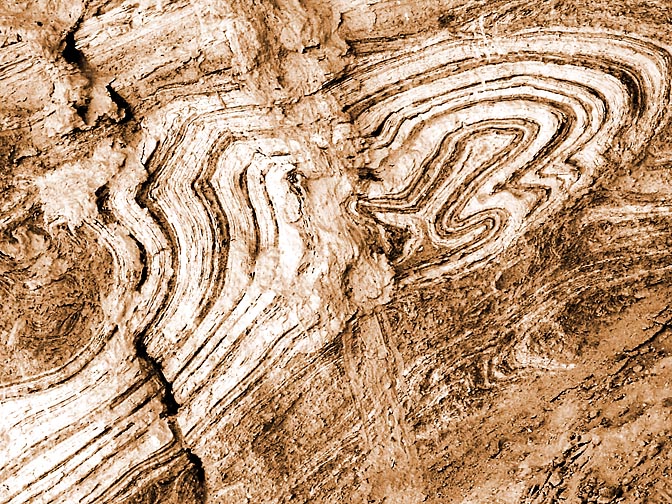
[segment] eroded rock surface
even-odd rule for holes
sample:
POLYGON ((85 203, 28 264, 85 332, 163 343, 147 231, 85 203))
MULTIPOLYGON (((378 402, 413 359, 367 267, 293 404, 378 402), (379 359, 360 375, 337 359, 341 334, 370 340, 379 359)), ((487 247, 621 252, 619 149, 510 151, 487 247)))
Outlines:
POLYGON ((445 503, 666 502, 672 498, 671 292, 672 188, 669 112, 672 69, 672 37, 666 5, 640 2, 399 1, 11 1, 0 2, 0 303, 0 502, 259 503, 306 502, 445 503))

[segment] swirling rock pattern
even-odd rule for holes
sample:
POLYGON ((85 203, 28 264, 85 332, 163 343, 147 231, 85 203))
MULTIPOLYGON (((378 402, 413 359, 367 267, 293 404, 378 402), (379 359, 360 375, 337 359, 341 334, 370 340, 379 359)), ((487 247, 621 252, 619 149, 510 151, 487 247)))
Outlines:
POLYGON ((566 7, 561 3, 532 7, 520 2, 263 2, 91 1, 0 5, 0 94, 4 97, 0 187, 0 356, 0 502, 400 502, 655 502, 672 494, 665 481, 670 468, 670 295, 672 223, 669 130, 671 63, 664 12, 632 3, 629 11, 579 9, 564 27, 548 28, 548 18, 566 7), (623 19, 644 21, 633 34, 623 19))
POLYGON ((669 91, 669 54, 654 45, 627 37, 563 32, 524 33, 513 39, 497 39, 488 43, 435 41, 425 47, 365 67, 353 73, 338 91, 367 141, 371 181, 356 210, 387 229, 396 249, 397 262, 413 279, 459 273, 495 257, 535 222, 543 222, 570 198, 579 196, 612 164, 635 158, 660 121, 669 91))

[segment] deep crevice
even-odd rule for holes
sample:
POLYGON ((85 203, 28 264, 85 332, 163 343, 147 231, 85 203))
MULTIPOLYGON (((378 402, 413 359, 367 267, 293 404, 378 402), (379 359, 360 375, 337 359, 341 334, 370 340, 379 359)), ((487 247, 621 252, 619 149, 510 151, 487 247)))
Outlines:
POLYGON ((146 346, 141 335, 136 341, 135 345, 137 356, 146 364, 148 369, 153 376, 157 378, 163 390, 163 395, 162 402, 164 406, 163 416, 173 416, 177 414, 180 406, 174 397, 172 385, 166 378, 161 367, 160 363, 148 354, 146 346))
POLYGON ((106 184, 99 188, 95 191, 96 201, 96 206, 101 219, 103 223, 107 224, 114 221, 114 216, 112 212, 109 207, 109 199, 110 195, 109 186, 110 185, 106 184))
POLYGON ((205 488, 205 472, 203 464, 200 458, 195 454, 188 448, 186 448, 187 456, 188 460, 193 466, 195 471, 195 475, 199 483, 205 488))
POLYGON ((116 91, 110 84, 106 85, 106 89, 111 99, 123 113, 123 116, 119 122, 122 123, 126 122, 133 118, 133 115, 130 104, 120 95, 116 91))
POLYGON ((61 53, 64 59, 69 63, 76 66, 82 70, 86 65, 86 60, 83 53, 78 49, 76 47, 76 42, 74 37, 75 33, 79 27, 79 23, 78 21, 66 35, 64 40, 65 46, 61 53))
POLYGON ((207 491, 205 483, 205 472, 203 464, 201 460, 191 449, 186 446, 181 429, 175 417, 179 411, 180 405, 175 398, 172 384, 165 376, 160 362, 149 354, 144 340, 145 332, 140 333, 135 341, 136 354, 139 358, 143 366, 151 376, 155 377, 159 382, 163 392, 161 400, 164 406, 164 410, 160 416, 166 420, 175 440, 179 445, 186 455, 192 469, 191 471, 195 478, 198 488, 194 489, 195 493, 194 496, 195 502, 205 502, 207 491))

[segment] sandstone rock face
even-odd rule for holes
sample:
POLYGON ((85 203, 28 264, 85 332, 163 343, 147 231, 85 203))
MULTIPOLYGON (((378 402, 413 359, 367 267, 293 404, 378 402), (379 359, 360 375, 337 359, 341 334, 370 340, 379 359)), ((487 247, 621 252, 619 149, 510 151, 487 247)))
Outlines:
POLYGON ((417 0, 193 0, 2 0, 0 15, 0 503, 550 503, 672 503, 672 205, 671 93, 672 79, 672 26, 665 2, 417 0))

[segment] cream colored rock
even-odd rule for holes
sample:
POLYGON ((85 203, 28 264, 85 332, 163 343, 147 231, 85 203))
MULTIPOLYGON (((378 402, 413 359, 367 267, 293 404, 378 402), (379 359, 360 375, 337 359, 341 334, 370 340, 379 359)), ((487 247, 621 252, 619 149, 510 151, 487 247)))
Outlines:
POLYGON ((672 180, 669 176, 670 34, 663 6, 570 3, 378 1, 110 1, 10 2, 0 5, 0 305, 0 502, 260 503, 305 502, 445 503, 550 502, 566 498, 642 502, 670 492, 663 482, 670 465, 669 281, 672 276, 672 180))

